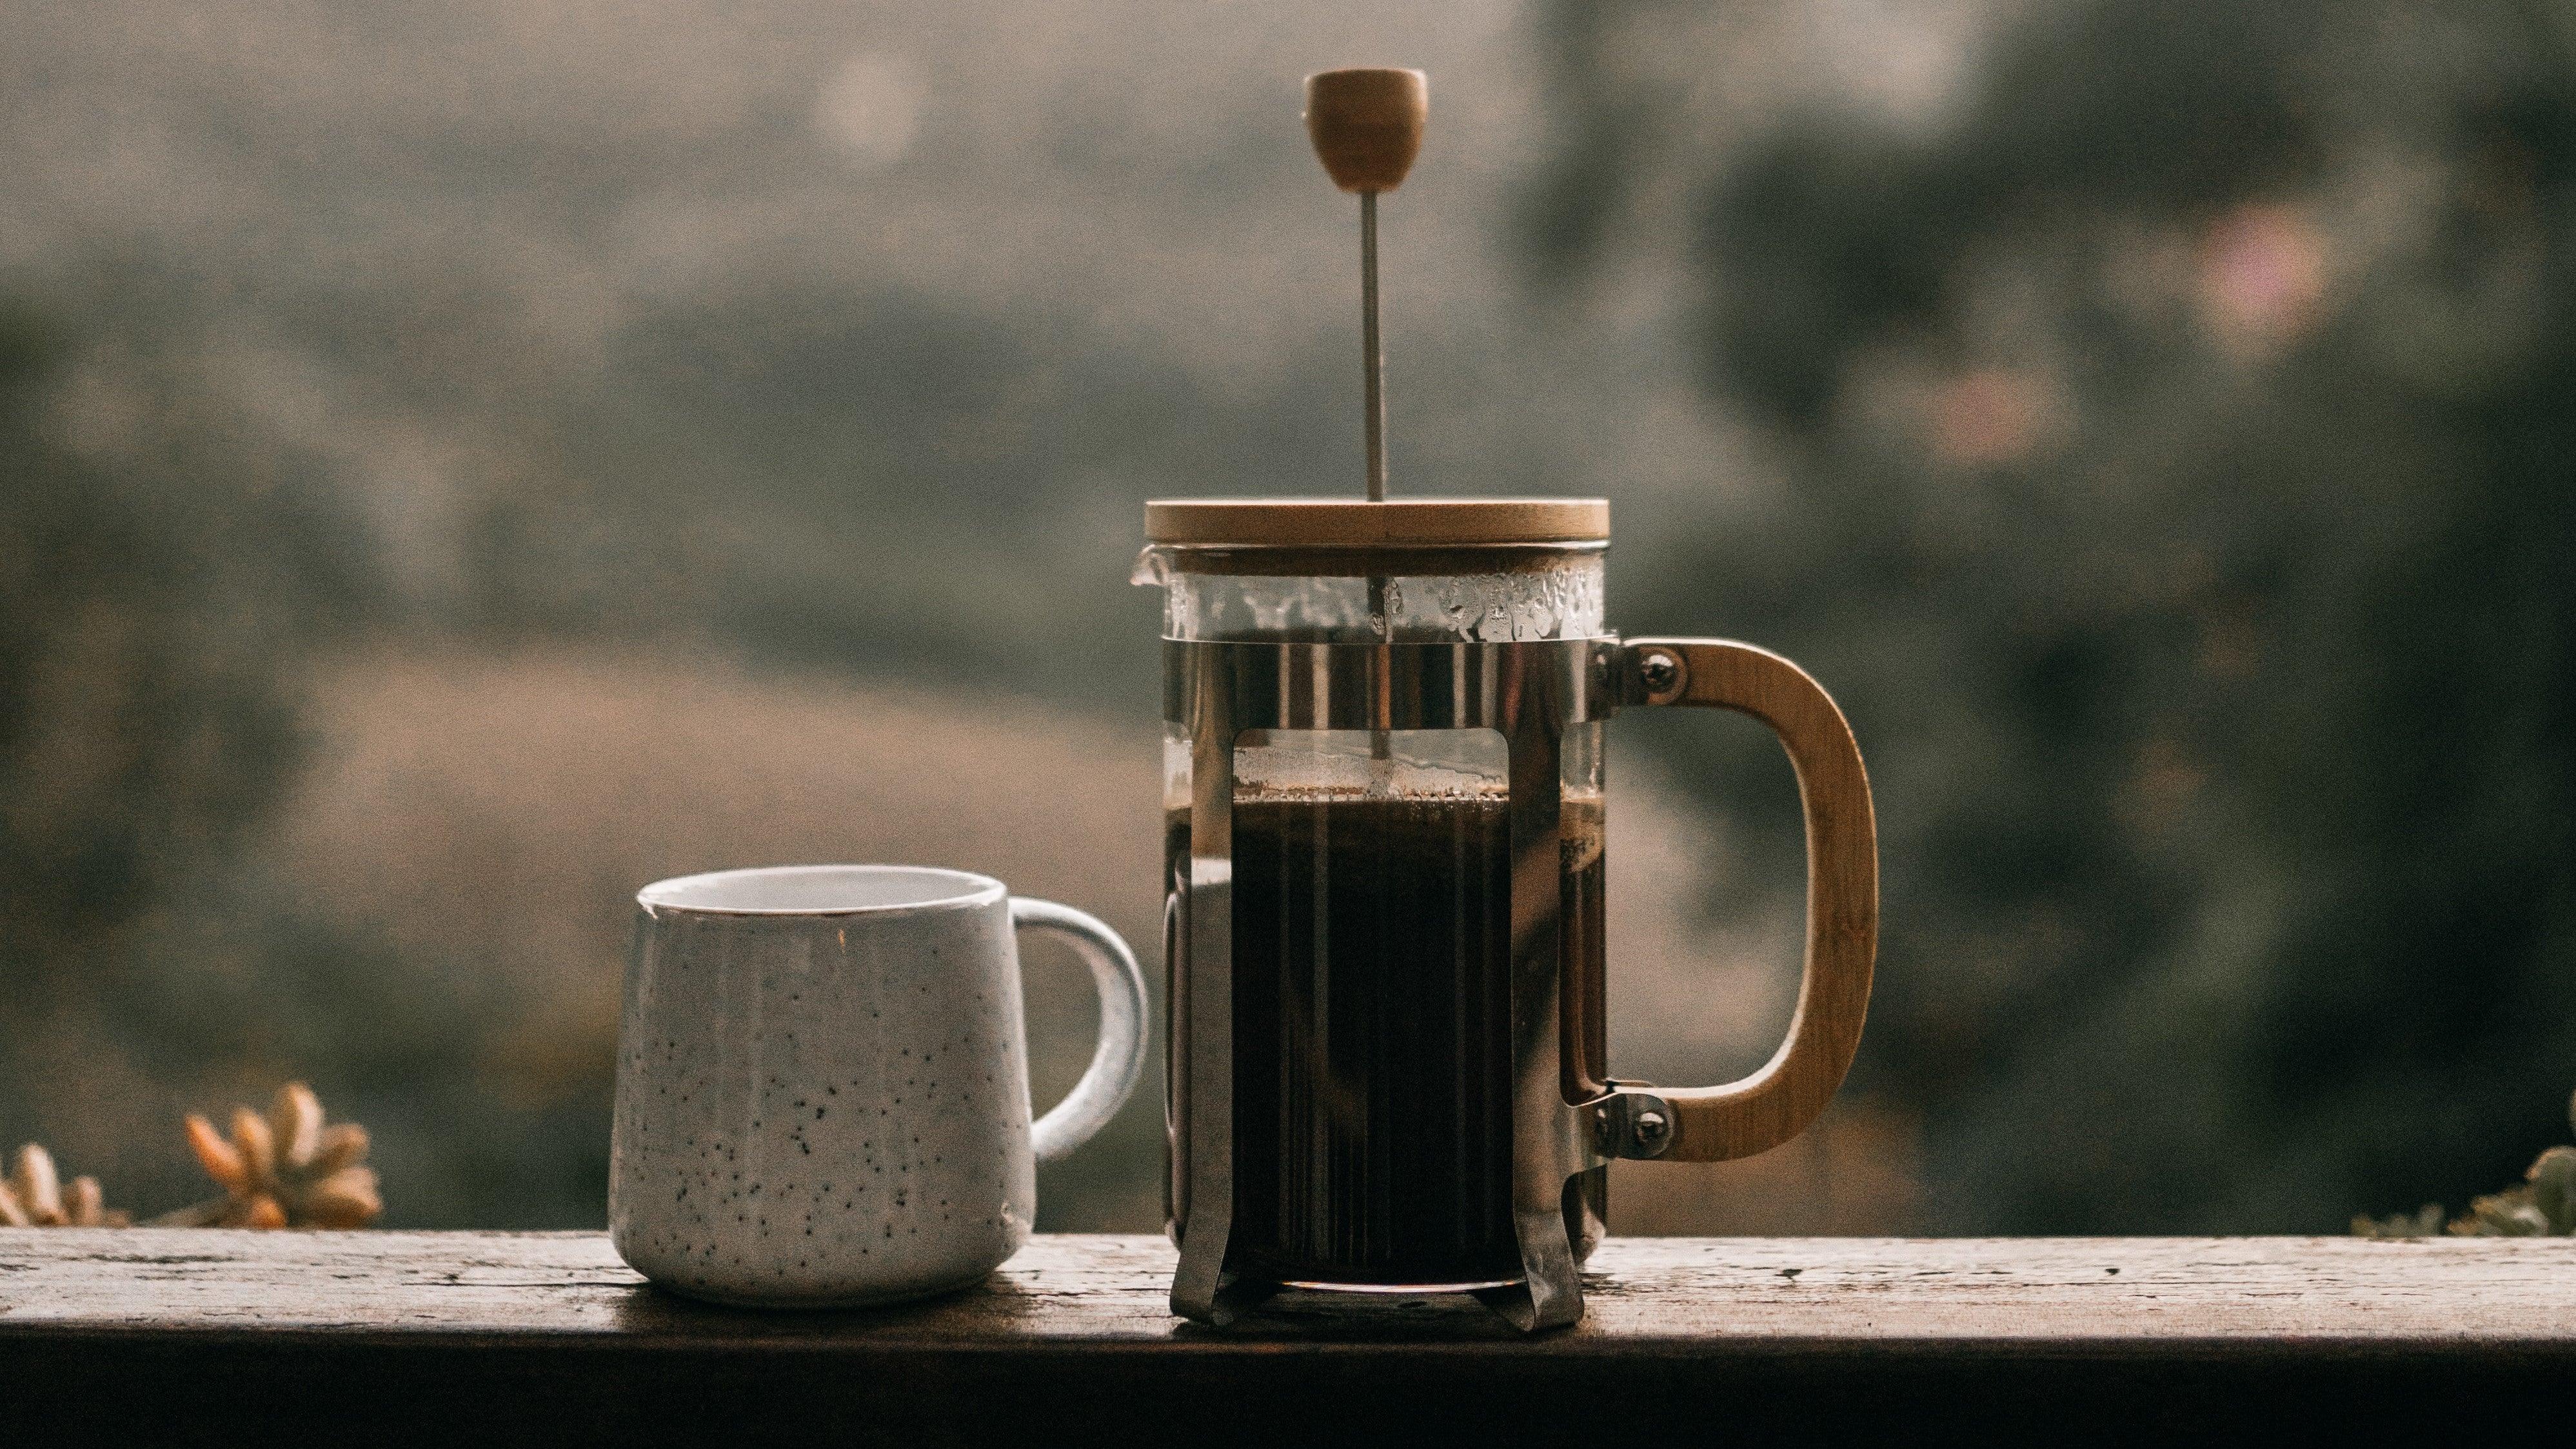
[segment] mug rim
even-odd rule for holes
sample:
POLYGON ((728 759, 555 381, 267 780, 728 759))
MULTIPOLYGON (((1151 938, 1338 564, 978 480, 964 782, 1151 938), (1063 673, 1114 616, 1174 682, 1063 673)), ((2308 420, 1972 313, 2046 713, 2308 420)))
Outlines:
POLYGON ((638 889, 635 902, 647 916, 680 915, 724 917, 809 918, 893 917, 981 907, 1005 898, 1008 888, 998 879, 978 873, 933 866, 873 863, 788 865, 729 869, 665 878, 638 889), (673 898, 691 888, 722 888, 785 878, 827 876, 880 880, 890 877, 910 877, 947 885, 945 893, 924 895, 919 898, 829 905, 770 905, 713 903, 673 898))

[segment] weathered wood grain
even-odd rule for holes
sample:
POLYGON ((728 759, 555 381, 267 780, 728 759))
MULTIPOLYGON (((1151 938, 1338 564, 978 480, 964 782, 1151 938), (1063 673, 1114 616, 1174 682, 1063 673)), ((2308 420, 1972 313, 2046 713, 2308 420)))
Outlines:
POLYGON ((1612 1239, 1587 1273, 1588 1320, 1568 1332, 1520 1341, 1461 1300, 1361 1301, 1293 1294, 1251 1328, 1220 1335, 1186 1327, 1165 1309, 1174 1254, 1160 1237, 1040 1236, 982 1289, 911 1307, 851 1313, 749 1313, 708 1308, 650 1291, 597 1234, 313 1233, 56 1229, 0 1232, 0 1337, 121 1330, 210 1333, 319 1329, 393 1334, 590 1335, 619 1340, 805 1337, 1039 1342, 1116 1340, 1205 1353, 1283 1336, 1312 1340, 1387 1332, 1509 1344, 1534 1354, 1617 1352, 1638 1344, 1720 1347, 1729 1342, 2085 1344, 2108 1351, 2185 1340, 2576 1345, 2576 1239, 2374 1241, 2336 1238, 1921 1240, 1829 1239, 1612 1239))
POLYGON ((2103 1240, 1614 1240, 1587 1274, 1589 1317, 1574 1330, 1522 1339, 1462 1300, 1361 1303, 1296 1296, 1226 1332, 1183 1323, 1165 1312, 1172 1251, 1156 1237, 1041 1237, 982 1288, 927 1304, 872 1312, 764 1314, 703 1307, 649 1289, 595 1235, 53 1230, 0 1230, 0 1392, 11 1427, 230 1438, 254 1420, 276 1428, 391 1428, 433 1408, 439 1432, 495 1432, 570 1413, 568 1434, 723 1425, 735 1430, 897 1432, 909 1443, 974 1442, 1044 1428, 1047 1442, 1165 1433, 1270 1443, 1407 1423, 1469 1433, 1601 1432, 1604 1414, 1641 1432, 1685 1423, 2007 1432, 2091 1414, 2097 1439, 2282 1421, 2380 1432, 2431 1415, 2446 1431, 2552 1403, 2576 1380, 2576 1240, 2121 1239, 2103 1240))

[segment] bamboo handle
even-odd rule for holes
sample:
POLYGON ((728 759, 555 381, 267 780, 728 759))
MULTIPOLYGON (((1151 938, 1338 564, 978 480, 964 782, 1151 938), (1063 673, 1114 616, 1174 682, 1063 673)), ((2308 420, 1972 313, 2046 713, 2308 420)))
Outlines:
POLYGON ((1804 815, 1808 858, 1808 925, 1802 986, 1788 1036, 1765 1066, 1737 1082, 1712 1088, 1650 1089, 1671 1107, 1671 1140, 1657 1156, 1663 1160, 1712 1161, 1751 1156, 1790 1139, 1812 1122, 1839 1088, 1857 1049, 1872 983, 1878 910, 1874 813, 1865 768, 1846 721, 1826 691, 1792 661, 1754 646, 1722 640, 1639 639, 1627 645, 1626 665, 1632 696, 1645 704, 1720 707, 1751 715, 1773 729, 1796 767, 1804 815))
POLYGON ((1305 120, 1315 151, 1337 187, 1349 193, 1392 192, 1403 183, 1419 151, 1427 115, 1427 78, 1419 69, 1357 68, 1321 72, 1307 77, 1305 120))

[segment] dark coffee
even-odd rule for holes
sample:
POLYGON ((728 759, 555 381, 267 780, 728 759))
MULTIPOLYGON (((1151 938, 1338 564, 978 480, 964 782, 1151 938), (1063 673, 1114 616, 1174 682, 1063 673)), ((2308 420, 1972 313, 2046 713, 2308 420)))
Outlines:
POLYGON ((1431 1284, 1509 1280, 1522 1271, 1510 1213, 1509 808, 1502 795, 1371 798, 1318 794, 1238 798, 1234 812, 1235 1258, 1248 1269, 1290 1280, 1431 1284))
MULTIPOLYGON (((1238 795, 1233 809, 1234 1069, 1232 1152, 1235 1200, 1228 1258, 1241 1272, 1288 1281, 1419 1286, 1513 1281, 1523 1270, 1511 1215, 1509 809, 1503 793, 1366 797, 1355 792, 1257 790, 1238 795)), ((1560 816, 1563 953, 1570 983, 1570 1059, 1599 1063, 1602 845, 1598 800, 1566 799, 1560 816)), ((1604 1174, 1581 1173, 1566 1206, 1579 1257, 1600 1230, 1604 1174)), ((1188 869, 1188 814, 1175 810, 1167 821, 1168 887, 1177 896, 1188 869)), ((1187 959, 1185 924, 1175 912, 1166 949, 1175 963, 1187 959)), ((1174 1218, 1186 1191, 1186 1163, 1175 1141, 1174 1218)), ((1172 1080, 1175 1113, 1187 1110, 1184 1072, 1172 1080)), ((1574 1081, 1594 1074, 1569 1063, 1569 1092, 1590 1095, 1574 1081)))
MULTIPOLYGON (((1231 1256, 1246 1270, 1287 1280, 1422 1285, 1517 1279, 1523 1269, 1511 1216, 1509 806, 1502 794, 1373 798, 1317 792, 1237 798, 1234 815, 1235 1209, 1231 1256)), ((1568 801, 1561 821, 1566 963, 1591 1034, 1598 1031, 1599 886, 1603 868, 1597 803, 1568 801)), ((1584 1173, 1568 1219, 1582 1248, 1599 1228, 1601 1174, 1584 1173)), ((1573 1055, 1597 1058, 1598 1046, 1576 1042, 1573 1055)))

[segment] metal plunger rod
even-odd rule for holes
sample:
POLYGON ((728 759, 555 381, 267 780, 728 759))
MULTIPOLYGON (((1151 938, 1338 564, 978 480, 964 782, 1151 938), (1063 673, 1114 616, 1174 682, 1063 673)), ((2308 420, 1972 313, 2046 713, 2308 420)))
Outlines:
MULTIPOLYGON (((1387 474, 1377 226, 1377 195, 1400 187, 1418 152, 1427 112, 1427 82, 1420 70, 1364 68, 1322 72, 1307 77, 1305 121, 1316 153, 1337 186, 1360 197, 1366 496, 1372 503, 1385 501, 1387 474)), ((1381 769, 1390 758, 1391 660, 1383 647, 1376 658, 1377 715, 1371 731, 1371 756, 1381 769)), ((1373 575, 1368 578, 1366 604, 1382 645, 1393 641, 1394 623, 1388 608, 1388 579, 1373 575)))
MULTIPOLYGON (((1368 500, 1383 501, 1386 495, 1384 364, 1381 330, 1376 197, 1401 185, 1418 153, 1427 112, 1427 82, 1421 71, 1389 68, 1361 68, 1321 72, 1307 78, 1305 119, 1316 153, 1337 186, 1360 197, 1364 374, 1364 415, 1368 500)), ((1382 586, 1373 580, 1371 607, 1377 607, 1382 586)))
POLYGON ((1365 443, 1367 459, 1367 497, 1372 502, 1384 501, 1387 475, 1385 441, 1384 359, 1380 331, 1380 304, 1377 229, 1377 191, 1360 193, 1365 419, 1365 443))

